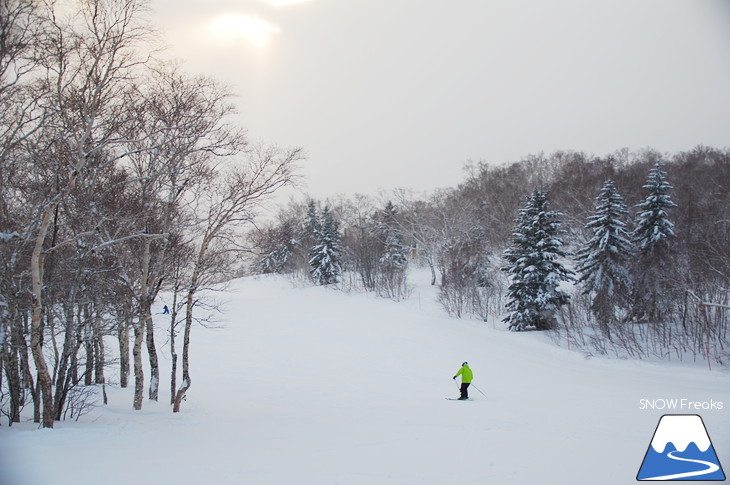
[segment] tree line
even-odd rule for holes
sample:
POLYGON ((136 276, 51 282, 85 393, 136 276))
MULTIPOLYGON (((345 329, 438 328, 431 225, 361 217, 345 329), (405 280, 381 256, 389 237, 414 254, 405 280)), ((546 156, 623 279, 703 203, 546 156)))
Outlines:
POLYGON ((730 150, 702 147, 668 156, 649 149, 634 153, 623 150, 601 157, 575 152, 533 155, 511 165, 471 164, 461 185, 422 196, 403 189, 382 198, 360 195, 325 201, 290 201, 273 220, 243 237, 262 205, 278 189, 294 182, 301 149, 251 143, 244 129, 233 122, 232 92, 211 77, 190 75, 163 58, 143 0, 87 0, 62 9, 57 3, 34 0, 0 0, 0 311, 0 413, 17 423, 25 406, 32 405, 34 420, 49 428, 57 420, 82 414, 91 392, 108 382, 109 365, 117 367, 120 387, 134 386, 132 408, 141 409, 145 398, 158 401, 161 380, 152 311, 161 291, 171 295, 166 341, 172 360, 170 403, 177 411, 192 383, 189 352, 193 324, 200 319, 201 291, 230 277, 243 252, 255 247, 254 272, 296 274, 315 283, 368 291, 397 300, 409 297, 408 267, 427 267, 445 310, 456 317, 503 318, 512 330, 549 329, 556 338, 592 351, 619 355, 705 358, 710 362, 727 363, 728 290, 730 282, 730 150), (110 341, 118 348, 116 362, 108 361, 110 341))
POLYGON ((665 155, 650 149, 633 152, 624 149, 602 157, 576 152, 531 155, 517 162, 496 166, 483 162, 467 165, 465 180, 456 187, 420 196, 403 189, 379 198, 360 195, 306 203, 291 200, 275 220, 252 236, 260 258, 253 269, 258 272, 279 272, 311 277, 313 268, 307 255, 312 243, 305 221, 306 207, 327 205, 340 226, 339 247, 340 285, 374 292, 393 299, 408 297, 407 267, 412 264, 430 269, 432 284, 439 287, 439 301, 452 316, 502 319, 511 330, 550 330, 555 338, 586 351, 636 357, 692 358, 727 364, 729 279, 730 273, 730 151, 701 146, 686 152, 665 155), (279 263, 268 264, 275 253, 279 263))
POLYGON ((176 412, 191 384, 189 353, 191 331, 202 288, 226 278, 244 247, 241 233, 253 220, 259 208, 277 189, 294 182, 296 162, 302 158, 302 150, 250 143, 244 130, 233 121, 234 107, 230 90, 212 78, 187 74, 177 64, 164 59, 144 0, 90 0, 69 5, 33 0, 0 0, 0 189, 0 410, 11 424, 19 421, 22 408, 32 403, 34 420, 49 429, 57 420, 83 412, 90 386, 107 382, 105 368, 118 365, 120 386, 134 385, 133 409, 142 409, 146 383, 150 400, 158 400, 161 379, 151 310, 162 290, 173 294, 167 335, 174 366, 170 377, 171 403, 176 412), (112 336, 118 343, 118 361, 109 363, 105 346, 112 336), (143 375, 142 348, 148 352, 150 377, 143 375), (178 334, 182 333, 182 369, 178 369, 178 334))

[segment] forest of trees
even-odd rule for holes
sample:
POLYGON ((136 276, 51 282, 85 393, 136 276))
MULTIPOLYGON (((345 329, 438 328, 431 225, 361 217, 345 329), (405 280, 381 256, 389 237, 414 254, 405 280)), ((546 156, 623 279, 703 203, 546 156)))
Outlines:
POLYGON ((161 381, 151 308, 162 290, 173 294, 167 339, 174 364, 169 386, 175 412, 192 383, 189 357, 190 335, 202 289, 229 277, 243 247, 242 230, 252 221, 262 201, 294 179, 296 162, 302 157, 301 150, 249 143, 245 130, 231 121, 234 110, 229 90, 212 78, 189 75, 161 56, 144 0, 87 0, 62 9, 55 3, 32 0, 0 0, 0 303, 0 410, 11 424, 20 420, 21 410, 32 403, 34 419, 48 429, 58 420, 83 413, 93 384, 105 384, 109 338, 117 340, 120 387, 134 386, 133 408, 142 409, 146 384, 149 399, 157 400, 161 381), (143 375, 142 348, 148 352, 150 376, 143 375), (181 370, 178 365, 178 334, 183 333, 181 370))
POLYGON ((170 381, 171 407, 177 412, 192 383, 189 352, 196 308, 205 305, 204 290, 235 275, 232 271, 255 253, 251 272, 291 274, 315 284, 369 292, 398 301, 410 297, 409 268, 425 267, 446 311, 454 317, 501 321, 511 330, 548 330, 555 339, 588 352, 631 357, 689 358, 728 365, 728 320, 730 280, 730 150, 702 147, 670 155, 648 149, 634 153, 624 150, 602 157, 576 152, 532 155, 510 165, 470 164, 460 186, 421 196, 402 189, 378 198, 366 195, 288 202, 272 221, 253 223, 261 204, 282 187, 294 183, 302 150, 250 143, 245 130, 234 123, 230 91, 212 78, 189 75, 162 55, 143 0, 89 0, 75 4, 77 11, 57 11, 55 3, 32 0, 0 0, 0 289, 0 411, 10 424, 19 421, 24 407, 32 406, 34 420, 44 427, 85 412, 90 396, 109 382, 105 371, 113 364, 121 387, 133 386, 132 408, 140 410, 146 398, 158 401, 161 382, 152 311, 161 291, 170 296, 169 326, 164 331, 172 362, 170 381))
POLYGON ((468 165, 464 182, 454 188, 419 197, 404 189, 378 198, 361 195, 326 201, 290 202, 275 220, 252 236, 259 255, 254 271, 287 273, 309 278, 313 272, 308 255, 313 235, 306 215, 326 203, 328 213, 334 214, 342 231, 337 249, 341 288, 370 291, 396 300, 408 297, 407 266, 414 265, 430 269, 432 284, 439 286, 439 301, 452 316, 503 319, 511 330, 550 330, 557 340, 589 353, 612 354, 624 357, 690 358, 725 365, 729 364, 728 318, 730 291, 730 150, 700 147, 670 156, 648 149, 633 153, 623 149, 603 158, 578 152, 531 155, 518 162, 496 166, 484 163, 468 165))

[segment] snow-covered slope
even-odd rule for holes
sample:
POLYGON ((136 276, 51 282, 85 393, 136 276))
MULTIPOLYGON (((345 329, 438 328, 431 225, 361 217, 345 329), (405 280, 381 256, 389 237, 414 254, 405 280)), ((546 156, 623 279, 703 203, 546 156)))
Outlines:
MULTIPOLYGON (((701 412, 721 462, 730 462, 730 390, 727 371, 708 371, 700 366, 593 359, 554 346, 540 333, 507 333, 501 324, 449 319, 434 302, 434 288, 419 284, 408 301, 397 303, 362 294, 348 294, 321 287, 297 287, 279 276, 239 279, 231 287, 221 329, 194 328, 191 362, 192 388, 180 414, 170 413, 169 392, 162 381, 160 403, 145 402, 143 412, 133 412, 131 390, 109 389, 110 405, 99 407, 78 422, 60 422, 55 430, 38 430, 32 423, 0 428, 0 481, 3 485, 128 484, 380 484, 632 484, 661 415, 682 410, 641 410, 640 399, 679 398, 695 402, 722 401, 725 408, 701 412), (474 387, 469 402, 445 400, 459 395, 453 376, 465 359, 475 373, 474 387)), ((166 316, 158 315, 161 345, 166 316)), ((162 361, 169 366, 169 356, 162 348, 162 361)))

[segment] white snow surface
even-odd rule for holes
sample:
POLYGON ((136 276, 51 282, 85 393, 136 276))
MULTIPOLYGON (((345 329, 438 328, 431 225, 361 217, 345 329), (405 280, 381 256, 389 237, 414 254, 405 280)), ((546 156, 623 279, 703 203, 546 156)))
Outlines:
POLYGON ((173 414, 169 405, 169 350, 163 347, 168 315, 155 315, 162 368, 159 403, 145 401, 143 411, 132 410, 132 390, 108 384, 109 406, 100 405, 78 421, 58 422, 53 430, 41 429, 30 421, 0 428, 0 485, 252 484, 256 485, 485 484, 633 484, 661 414, 677 412, 640 409, 640 399, 685 398, 694 401, 722 401, 725 409, 701 412, 721 462, 730 464, 730 389, 727 370, 702 368, 701 363, 646 362, 587 357, 555 345, 541 332, 508 333, 502 323, 449 319, 435 301, 436 289, 427 285, 428 275, 419 275, 411 299, 398 303, 359 293, 347 293, 324 287, 302 287, 276 276, 246 278, 232 282, 221 329, 194 327, 191 350, 191 388, 179 414, 173 414), (470 388, 471 402, 445 400, 459 395, 452 377, 466 360, 474 371, 474 383, 487 397, 470 388))

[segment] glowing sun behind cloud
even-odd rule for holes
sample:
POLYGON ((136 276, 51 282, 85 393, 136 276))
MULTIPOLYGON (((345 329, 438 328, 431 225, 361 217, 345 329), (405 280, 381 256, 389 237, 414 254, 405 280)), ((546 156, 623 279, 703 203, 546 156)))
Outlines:
POLYGON ((266 45, 272 35, 280 32, 280 29, 274 25, 256 16, 245 14, 229 14, 217 17, 210 26, 216 37, 223 41, 236 41, 242 39, 249 41, 258 47, 262 47, 266 45))
POLYGON ((295 4, 308 2, 310 0, 266 0, 268 1, 266 2, 275 7, 281 7, 290 5, 295 4))

